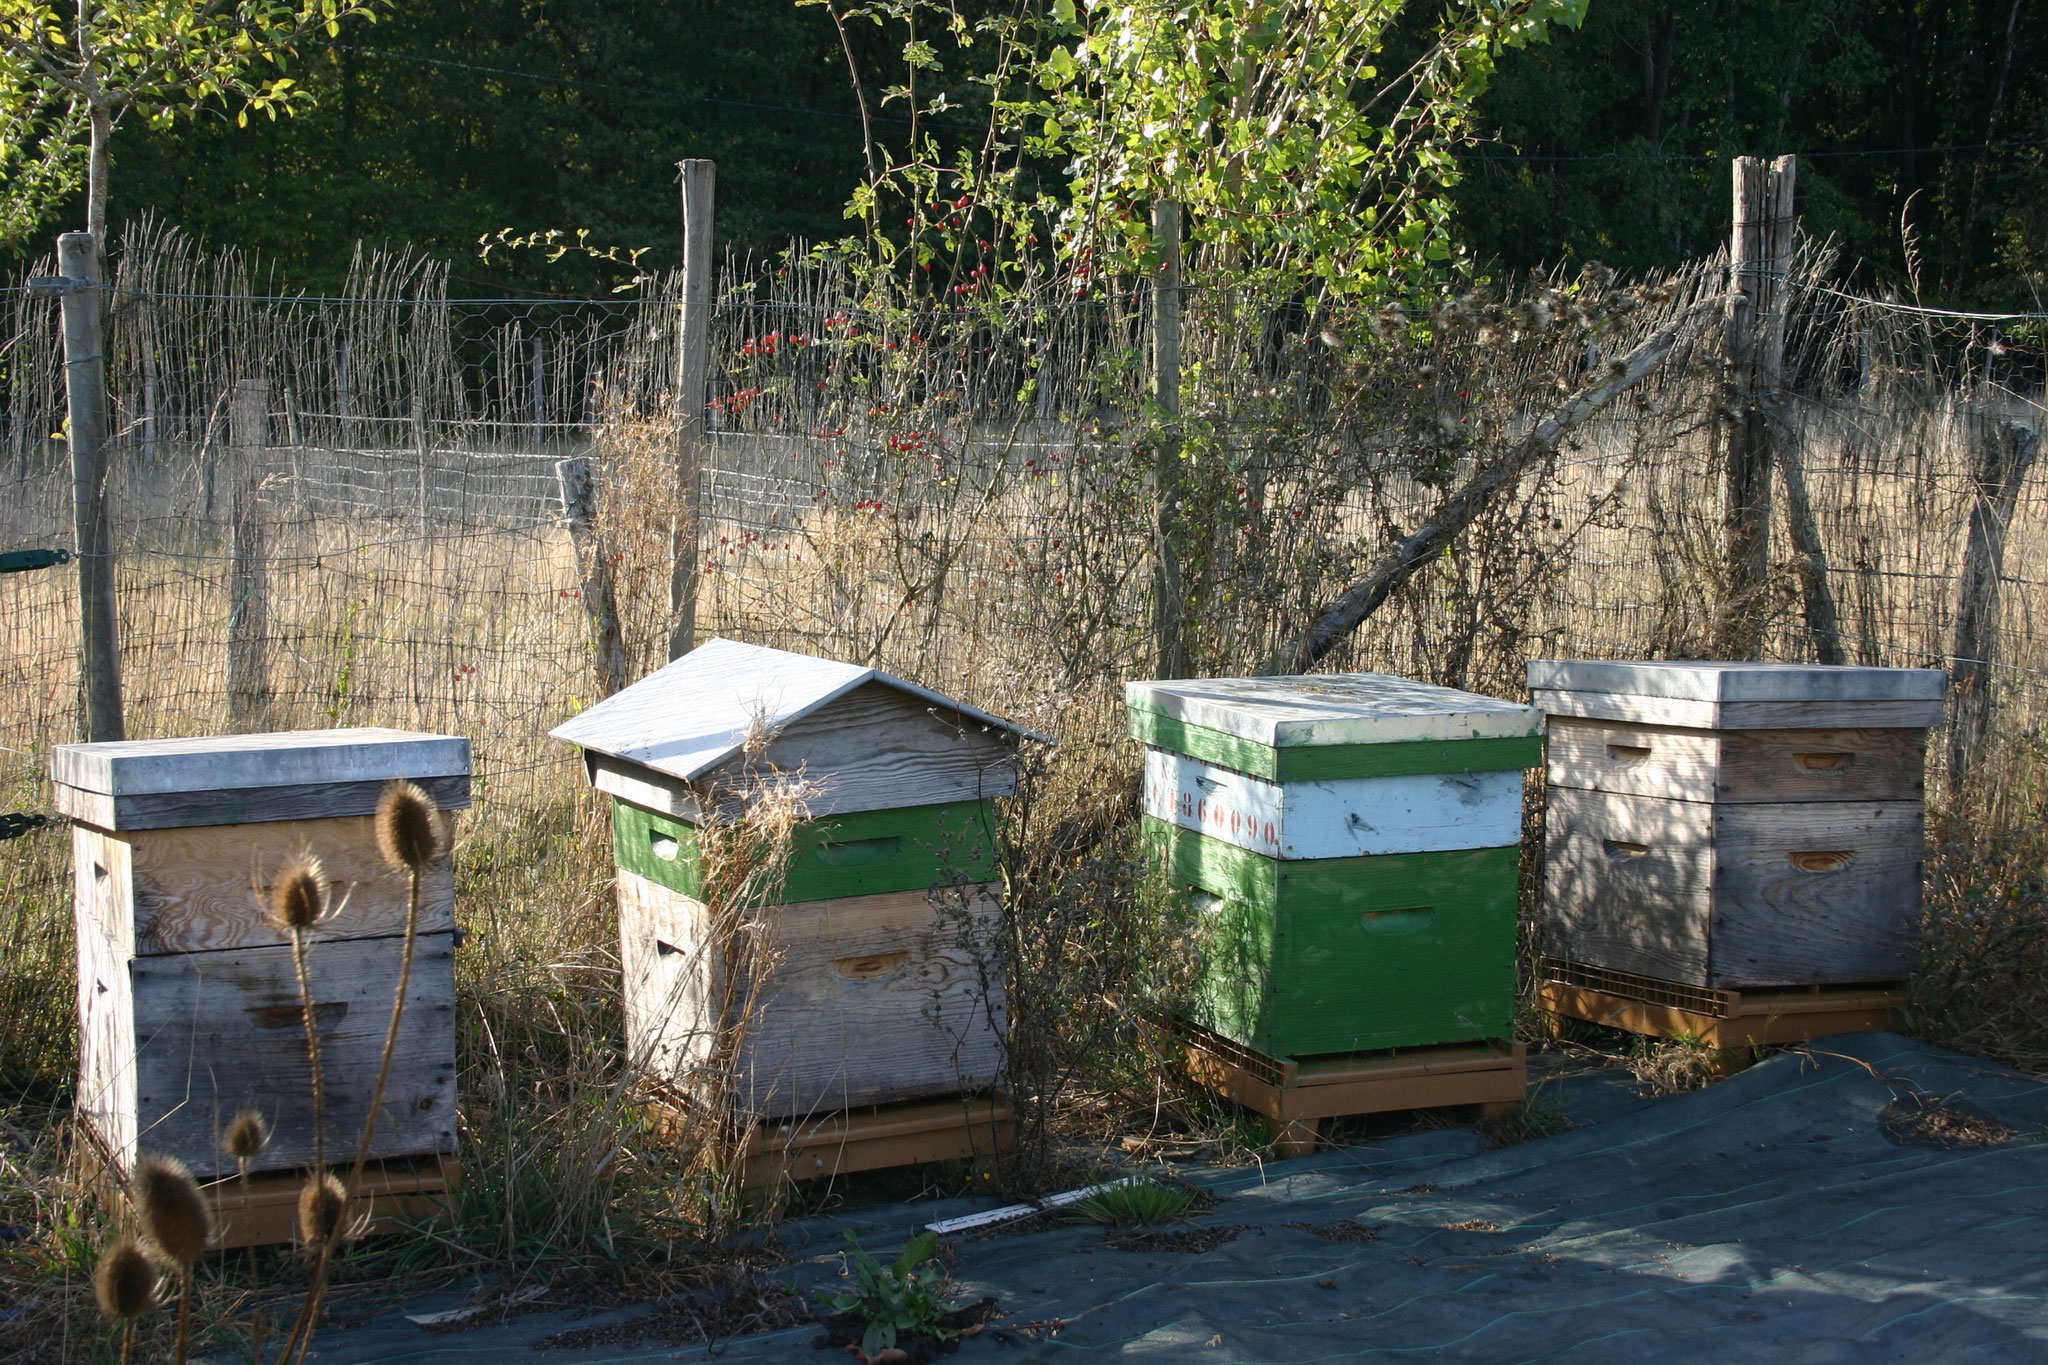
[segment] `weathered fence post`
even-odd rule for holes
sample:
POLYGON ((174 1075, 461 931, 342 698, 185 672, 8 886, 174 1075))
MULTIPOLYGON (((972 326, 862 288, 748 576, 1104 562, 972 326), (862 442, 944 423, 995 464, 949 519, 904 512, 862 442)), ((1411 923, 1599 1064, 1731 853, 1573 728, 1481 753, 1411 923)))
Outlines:
POLYGON ((671 518, 671 575, 669 605, 672 627, 667 656, 674 660, 693 649, 699 581, 699 477, 708 443, 705 421, 709 367, 709 324, 713 301, 712 232, 715 196, 715 165, 711 160, 691 159, 680 162, 683 230, 683 271, 679 325, 678 388, 676 398, 675 503, 671 518))
POLYGON ((608 696, 627 685, 628 663, 617 609, 613 573, 596 530, 598 486, 590 460, 580 457, 557 461, 556 470, 564 515, 577 559, 583 604, 591 621, 601 695, 608 696))
POLYGON ((432 451, 431 428, 426 413, 424 395, 416 392, 411 404, 410 423, 417 464, 417 478, 416 497, 419 530, 422 540, 430 537, 432 529, 432 502, 431 463, 432 451))
POLYGON ((103 296, 97 273, 98 247, 91 233, 73 232, 58 237, 58 261, 61 274, 70 452, 74 500, 74 542, 79 584, 81 645, 79 685, 81 718, 88 743, 125 739, 119 649, 115 557, 107 499, 107 405, 101 323, 103 296))
POLYGON ((1188 666, 1183 635, 1184 609, 1178 525, 1181 480, 1180 405, 1182 297, 1181 211, 1178 202, 1160 199, 1152 205, 1153 242, 1159 261, 1153 296, 1152 361, 1153 397, 1163 421, 1154 443, 1153 483, 1155 560, 1154 583, 1154 631, 1157 650, 1155 673, 1160 680, 1184 677, 1188 666))
POLYGON ((1726 457, 1723 513, 1727 579, 1717 613, 1715 650, 1724 659, 1751 659, 1761 650, 1769 578, 1772 471, 1772 435, 1767 401, 1780 385, 1794 225, 1793 207, 1796 159, 1787 155, 1767 164, 1761 158, 1737 157, 1733 171, 1733 224, 1730 259, 1732 293, 1727 338, 1731 385, 1726 420, 1726 457))
POLYGON ((1953 632, 1950 694, 1953 699, 1948 738, 1948 780, 1951 793, 1960 788, 1988 734, 1991 711, 1992 654, 1997 642, 1997 617, 2006 538, 2024 480, 2039 453, 2040 434, 2028 425, 2003 418, 1991 411, 1989 395, 1970 415, 1968 428, 1974 439, 1972 478, 1975 489, 1953 632))
POLYGON ((229 406, 229 443, 233 453, 231 502, 232 556, 229 579, 228 686, 231 731, 243 733, 269 729, 271 696, 267 659, 267 551, 262 492, 268 433, 269 387, 264 379, 238 381, 229 406))

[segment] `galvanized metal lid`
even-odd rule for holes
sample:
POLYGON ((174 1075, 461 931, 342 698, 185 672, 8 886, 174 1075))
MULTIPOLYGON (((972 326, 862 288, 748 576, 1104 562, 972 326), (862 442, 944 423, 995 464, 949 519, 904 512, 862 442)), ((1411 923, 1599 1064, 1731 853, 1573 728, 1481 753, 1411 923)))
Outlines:
POLYGON ((1329 745, 1453 741, 1541 735, 1545 719, 1540 709, 1492 697, 1376 673, 1130 682, 1125 686, 1127 706, 1277 748, 1329 745))
POLYGON ((1589 692, 1716 702, 1899 701, 1941 700, 1947 676, 1940 670, 1817 665, 1759 662, 1557 660, 1530 660, 1526 670, 1531 691, 1589 692))
POLYGON ((171 739, 68 744, 52 749, 51 776, 55 783, 87 792, 123 797, 290 786, 309 786, 469 775, 472 767, 469 739, 373 727, 171 739))

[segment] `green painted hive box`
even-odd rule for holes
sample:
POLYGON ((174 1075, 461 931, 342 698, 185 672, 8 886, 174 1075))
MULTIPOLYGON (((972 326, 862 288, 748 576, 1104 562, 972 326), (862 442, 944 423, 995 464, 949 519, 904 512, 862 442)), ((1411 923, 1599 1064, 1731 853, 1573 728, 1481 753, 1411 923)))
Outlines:
MULTIPOLYGON (((992 802, 959 802, 841 814, 805 822, 797 828, 781 900, 787 904, 994 881, 998 876, 995 837, 996 813, 992 802)), ((696 824, 613 798, 613 839, 617 866, 694 899, 700 898, 696 824)))
POLYGON ((1139 682, 1127 685, 1130 733, 1147 746, 1142 794, 1146 835, 1166 877, 1192 909, 1204 965, 1192 1004, 1198 1024, 1275 1057, 1300 1057, 1508 1037, 1512 1035, 1523 773, 1542 761, 1542 712, 1498 699, 1376 674, 1139 682))

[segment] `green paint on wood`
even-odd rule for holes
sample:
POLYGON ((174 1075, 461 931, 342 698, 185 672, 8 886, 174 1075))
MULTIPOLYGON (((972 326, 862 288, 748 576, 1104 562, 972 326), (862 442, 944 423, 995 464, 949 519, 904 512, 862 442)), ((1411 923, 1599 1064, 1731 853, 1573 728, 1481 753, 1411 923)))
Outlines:
MULTIPOLYGON (((842 814, 798 825, 783 901, 795 902, 926 889, 959 881, 992 881, 999 875, 994 840, 996 816, 993 803, 971 801, 842 814)), ((613 837, 617 865, 694 898, 700 888, 695 825, 614 798, 613 837)))
POLYGON ((1534 735, 1447 741, 1415 741, 1395 743, 1275 747, 1139 708, 1128 708, 1128 732, 1134 740, 1273 781, 1287 782, 1520 769, 1539 766, 1543 760, 1543 737, 1534 735))
POLYGON ((1519 848, 1292 861, 1274 860, 1146 816, 1145 836, 1202 925, 1203 969, 1195 1014, 1204 1026, 1272 1055, 1290 1057, 1512 1037, 1515 985, 1519 848))

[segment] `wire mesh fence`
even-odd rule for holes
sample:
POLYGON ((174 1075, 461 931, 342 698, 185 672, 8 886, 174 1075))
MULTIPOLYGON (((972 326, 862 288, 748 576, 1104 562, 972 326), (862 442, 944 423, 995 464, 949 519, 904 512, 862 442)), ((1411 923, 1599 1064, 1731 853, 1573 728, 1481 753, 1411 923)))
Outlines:
MULTIPOLYGON (((477 744, 479 819, 515 821, 568 800, 581 773, 544 734, 599 691, 592 569, 598 567, 634 675, 661 663, 676 613, 674 558, 694 588, 699 631, 872 662, 1067 738, 1115 743, 1120 683, 1154 670, 1155 562, 1164 537, 1176 546, 1191 665, 1212 674, 1272 668, 1307 620, 1446 496, 1673 318, 1704 317, 1658 372, 1541 456, 1327 662, 1514 694, 1530 656, 1702 656, 1721 589, 1722 421, 1728 377, 1709 308, 1727 269, 1713 260, 1628 286, 1594 272, 1446 302, 1435 317, 1326 315, 1191 289, 1184 413, 1169 423, 1148 398, 1144 294, 1075 295, 1072 280, 936 309, 823 265, 726 276, 718 292, 707 438, 685 443, 675 417, 680 334, 676 281, 629 300, 455 300, 434 262, 366 253, 338 298, 290 296, 246 261, 146 225, 120 244, 105 310, 123 666, 131 736, 374 723, 469 735, 477 744), (565 524, 559 461, 596 469, 599 505, 581 544, 565 524), (1160 521, 1162 445, 1174 509, 1160 521)), ((2039 359, 1981 322, 1904 311, 1824 287, 1826 259, 1809 251, 1797 267, 1785 393, 1772 418, 1801 463, 1847 658, 1869 664, 1949 664, 1972 525, 1999 533, 1994 629, 1973 636, 1990 668, 1983 733, 2004 739, 2038 733, 2048 677, 2038 646, 2048 594, 2048 500, 2026 470, 2042 424, 2039 359)), ((70 491, 57 305, 7 293, 0 353, 0 549, 69 544, 70 491)), ((39 786, 49 745, 76 737, 76 599, 65 571, 0 575, 0 763, 9 810, 48 809, 39 786)), ((1763 634, 1771 657, 1814 657, 1783 499, 1763 634)))

